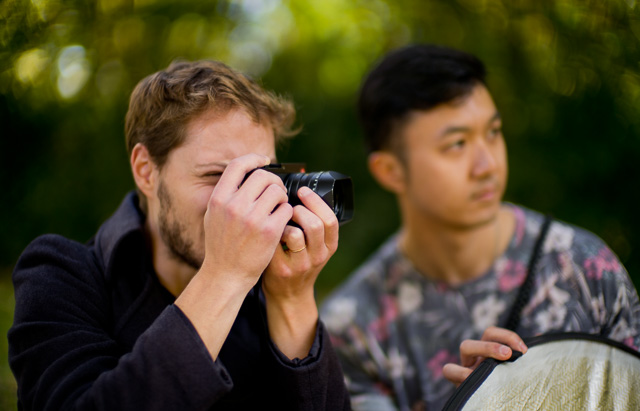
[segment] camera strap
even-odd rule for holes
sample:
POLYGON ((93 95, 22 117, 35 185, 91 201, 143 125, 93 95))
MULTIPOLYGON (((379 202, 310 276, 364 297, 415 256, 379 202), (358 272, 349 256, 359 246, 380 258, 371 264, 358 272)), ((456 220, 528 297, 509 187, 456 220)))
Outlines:
POLYGON ((546 215, 541 227, 539 234, 534 247, 532 255, 529 261, 526 278, 521 286, 506 323, 505 328, 506 328, 514 332, 520 323, 521 316, 521 312, 528 302, 532 291, 535 272, 541 255, 542 247, 546 238, 548 230, 553 219, 551 215, 546 215))

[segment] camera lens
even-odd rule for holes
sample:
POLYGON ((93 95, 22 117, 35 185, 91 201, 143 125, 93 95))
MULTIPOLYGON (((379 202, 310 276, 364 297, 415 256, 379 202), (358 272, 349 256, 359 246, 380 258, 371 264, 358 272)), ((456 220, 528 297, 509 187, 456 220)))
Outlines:
MULTIPOLYGON (((306 173, 304 171, 304 164, 300 163, 277 163, 262 167, 261 169, 271 172, 279 176, 283 182, 288 192, 288 201, 292 206, 303 205, 296 193, 300 188, 305 186, 309 188, 322 198, 325 202, 333 211, 341 225, 352 220, 354 211, 354 197, 352 181, 350 177, 335 171, 325 171, 306 173)), ((253 173, 254 169, 246 175, 243 182, 253 173)))
POLYGON ((289 194, 289 203, 294 206, 302 204, 297 195, 298 189, 304 186, 308 187, 322 198, 331 208, 341 224, 345 223, 351 220, 353 216, 353 189, 351 179, 347 176, 334 171, 320 171, 322 172, 302 173, 293 173, 282 175, 281 176, 289 194))

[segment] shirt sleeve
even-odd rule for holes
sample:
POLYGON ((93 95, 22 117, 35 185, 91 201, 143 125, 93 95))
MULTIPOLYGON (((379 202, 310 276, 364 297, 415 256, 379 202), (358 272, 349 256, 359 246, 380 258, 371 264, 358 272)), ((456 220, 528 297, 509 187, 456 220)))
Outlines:
POLYGON ((96 269, 89 251, 83 246, 56 236, 44 236, 35 241, 24 251, 13 272, 16 303, 14 323, 9 332, 9 362, 18 384, 18 402, 23 409, 51 410, 68 409, 107 410, 129 410, 152 409, 156 410, 207 409, 232 388, 232 383, 224 366, 218 362, 214 362, 191 324, 176 306, 169 306, 137 340, 131 352, 126 352, 107 331, 112 328, 109 301, 103 277, 95 274, 96 269))
POLYGON ((364 305, 354 295, 344 296, 340 295, 329 299, 323 304, 321 314, 328 327, 332 342, 342 366, 353 410, 369 410, 394 411, 398 409, 395 399, 396 395, 393 390, 393 385, 385 369, 382 365, 388 356, 381 344, 359 323, 363 320, 356 315, 356 310, 369 313, 378 312, 378 307, 364 305))
MULTIPOLYGON (((640 304, 636 290, 625 268, 619 259, 603 240, 591 233, 581 229, 560 226, 556 231, 556 237, 562 238, 564 229, 566 239, 564 243, 573 245, 567 246, 557 254, 555 269, 560 279, 567 277, 573 280, 565 281, 564 290, 569 296, 567 303, 573 307, 571 321, 576 321, 576 325, 567 328, 576 331, 597 333, 603 336, 623 343, 637 350, 640 346, 640 304), (573 273, 573 277, 566 274, 573 273)), ((564 242, 556 240, 556 244, 564 242)))
POLYGON ((622 343, 636 350, 640 350, 640 303, 637 292, 626 270, 617 257, 609 247, 602 243, 595 253, 583 261, 585 276, 590 283, 590 287, 593 291, 593 314, 600 322, 602 335, 622 343))

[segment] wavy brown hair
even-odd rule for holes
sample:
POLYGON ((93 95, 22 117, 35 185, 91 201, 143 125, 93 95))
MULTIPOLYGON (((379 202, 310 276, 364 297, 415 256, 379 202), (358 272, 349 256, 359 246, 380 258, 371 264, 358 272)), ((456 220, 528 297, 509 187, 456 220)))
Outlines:
MULTIPOLYGON (((292 128, 295 121, 295 109, 291 100, 264 89, 252 79, 220 62, 204 60, 191 62, 185 61, 175 61, 166 69, 147 76, 138 83, 131 95, 129 107, 125 120, 125 133, 127 149, 130 156, 135 144, 140 143, 146 147, 154 163, 160 168, 164 165, 171 150, 179 146, 184 142, 187 123, 200 114, 211 109, 219 110, 223 113, 232 109, 243 109, 258 124, 273 128, 276 144, 300 131, 292 128)), ((144 197, 139 193, 142 209, 146 206, 144 197)))

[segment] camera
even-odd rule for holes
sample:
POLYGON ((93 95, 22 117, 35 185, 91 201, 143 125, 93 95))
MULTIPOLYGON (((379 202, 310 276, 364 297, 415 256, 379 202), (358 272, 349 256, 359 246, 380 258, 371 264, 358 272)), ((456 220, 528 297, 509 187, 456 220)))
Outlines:
MULTIPOLYGON (((305 164, 301 163, 275 163, 260 168, 262 169, 271 172, 279 176, 287 189, 288 195, 288 203, 294 206, 302 204, 297 194, 298 189, 304 186, 308 187, 323 199, 328 206, 332 209, 338 220, 340 225, 347 223, 353 218, 354 208, 354 199, 353 186, 351 178, 345 175, 335 171, 324 171, 305 173, 305 164)), ((253 172, 249 172, 245 178, 245 179, 253 172)))

